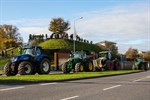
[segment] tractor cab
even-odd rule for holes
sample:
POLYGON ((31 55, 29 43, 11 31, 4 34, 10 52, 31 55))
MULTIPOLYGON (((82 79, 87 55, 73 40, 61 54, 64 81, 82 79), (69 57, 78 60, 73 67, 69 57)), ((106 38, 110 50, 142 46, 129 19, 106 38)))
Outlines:
POLYGON ((85 52, 81 52, 77 51, 78 52, 73 53, 73 57, 76 58, 85 59, 86 57, 86 53, 85 52))
POLYGON ((110 51, 102 51, 104 52, 99 52, 99 58, 111 59, 112 55, 110 51))
POLYGON ((33 56, 37 56, 41 54, 41 47, 35 46, 27 46, 29 47, 25 47, 24 50, 24 54, 27 54, 33 56))

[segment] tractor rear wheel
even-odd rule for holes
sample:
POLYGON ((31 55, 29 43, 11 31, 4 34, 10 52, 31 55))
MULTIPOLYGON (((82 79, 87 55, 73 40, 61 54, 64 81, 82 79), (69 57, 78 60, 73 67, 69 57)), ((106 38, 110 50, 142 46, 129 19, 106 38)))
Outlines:
POLYGON ((45 58, 41 61, 38 71, 38 74, 49 74, 50 70, 51 70, 50 63, 49 59, 45 58))
POLYGON ((143 70, 144 72, 145 68, 144 63, 142 63, 140 64, 141 70, 143 70))
POLYGON ((84 71, 84 67, 83 64, 79 63, 78 62, 75 66, 75 72, 83 72, 84 71))
POLYGON ((20 63, 18 69, 18 73, 21 75, 31 75, 33 71, 33 65, 28 61, 24 61, 20 63))
POLYGON ((17 71, 15 70, 13 71, 11 67, 11 64, 13 63, 9 62, 4 66, 4 74, 7 76, 13 76, 17 74, 17 71))
POLYGON ((62 66, 62 71, 65 75, 65 73, 69 73, 71 71, 68 71, 67 64, 68 66, 68 62, 65 62, 62 66))
POLYGON ((86 68, 87 66, 87 70, 85 71, 93 71, 94 67, 93 69, 93 65, 92 62, 91 62, 87 63, 87 64, 86 68))

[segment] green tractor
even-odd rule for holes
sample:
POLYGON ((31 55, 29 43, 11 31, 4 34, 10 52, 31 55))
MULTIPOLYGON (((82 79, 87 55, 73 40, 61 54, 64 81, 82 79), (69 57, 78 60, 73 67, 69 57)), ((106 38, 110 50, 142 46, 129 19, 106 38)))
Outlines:
POLYGON ((65 62, 62 66, 62 72, 65 73, 69 73, 73 70, 75 72, 91 71, 93 71, 93 66, 92 61, 88 58, 86 56, 86 52, 81 51, 78 51, 74 52, 74 53, 70 55, 70 57, 67 62, 65 62))
POLYGON ((94 69, 96 71, 102 70, 100 71, 107 70, 119 70, 121 67, 121 65, 120 62, 115 58, 116 59, 112 59, 112 53, 109 51, 103 51, 98 53, 100 54, 97 56, 99 56, 98 59, 94 60, 93 59, 94 69))
POLYGON ((143 70, 148 70, 149 69, 149 65, 148 61, 146 61, 142 58, 136 58, 134 61, 133 67, 134 69, 143 70))

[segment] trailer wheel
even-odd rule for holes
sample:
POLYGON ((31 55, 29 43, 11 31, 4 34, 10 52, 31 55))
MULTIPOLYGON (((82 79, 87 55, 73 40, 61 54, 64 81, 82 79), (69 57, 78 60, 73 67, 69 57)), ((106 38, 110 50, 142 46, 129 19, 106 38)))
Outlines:
POLYGON ((51 70, 50 63, 49 59, 45 58, 41 61, 38 71, 38 74, 49 74, 50 70, 51 70))
POLYGON ((68 62, 65 62, 62 66, 62 71, 65 75, 65 73, 69 73, 71 71, 68 71, 67 64, 68 66, 68 62))
POLYGON ((20 63, 18 69, 18 73, 21 75, 31 75, 33 71, 33 65, 28 61, 24 61, 20 63))
POLYGON ((4 66, 4 74, 7 76, 13 76, 17 74, 17 71, 15 70, 13 71, 11 67, 11 64, 13 63, 9 62, 4 66))
POLYGON ((83 72, 84 71, 84 67, 81 63, 77 63, 75 66, 75 72, 83 72))

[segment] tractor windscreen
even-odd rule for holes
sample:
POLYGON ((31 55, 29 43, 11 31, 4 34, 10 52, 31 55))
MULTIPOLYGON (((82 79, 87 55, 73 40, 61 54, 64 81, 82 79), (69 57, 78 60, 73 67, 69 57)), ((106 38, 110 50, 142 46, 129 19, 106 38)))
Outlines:
POLYGON ((36 55, 35 49, 31 48, 27 48, 29 49, 24 49, 24 54, 35 55, 36 55))
POLYGON ((100 52, 99 57, 107 57, 107 53, 101 53, 100 52))
POLYGON ((72 55, 74 55, 74 58, 82 58, 80 59, 85 58, 86 58, 86 54, 81 52, 76 52, 72 55))

